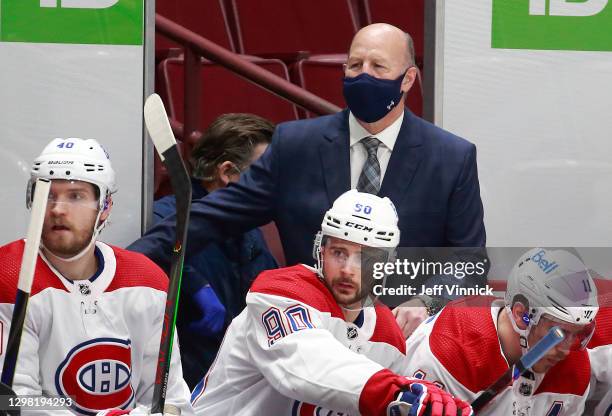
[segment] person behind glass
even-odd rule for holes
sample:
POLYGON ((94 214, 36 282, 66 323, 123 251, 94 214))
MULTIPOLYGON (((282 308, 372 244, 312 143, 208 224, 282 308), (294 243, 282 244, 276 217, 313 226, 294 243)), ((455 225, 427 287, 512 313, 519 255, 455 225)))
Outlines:
MULTIPOLYGON (((344 73, 343 89, 348 109, 331 115, 282 123, 277 126, 269 148, 239 182, 192 203, 187 251, 195 253, 211 241, 222 241, 230 233, 235 235, 274 220, 278 228, 288 265, 311 262, 312 243, 322 216, 338 196, 351 188, 389 198, 397 208, 401 233, 400 247, 484 247, 486 239, 476 162, 476 146, 416 116, 405 107, 406 96, 416 80, 417 72, 414 62, 414 48, 409 35, 389 24, 372 24, 361 29, 352 40, 344 73)), ((174 218, 168 218, 151 229, 129 248, 143 253, 164 267, 168 267, 174 235, 174 218)), ((416 298, 417 308, 403 308, 396 316, 406 335, 423 319, 426 305, 416 298)), ((455 280, 453 284, 475 284, 475 279, 455 280)))
MULTIPOLYGON (((177 325, 181 348, 184 377, 192 389, 206 372, 217 352, 225 327, 245 306, 245 297, 251 282, 261 271, 278 267, 267 247, 260 230, 256 228, 244 233, 217 243, 210 244, 196 253, 192 253, 187 257, 182 285, 177 325)), ((270 122, 256 115, 238 113, 223 115, 213 121, 194 148, 191 155, 193 199, 199 199, 238 180, 242 172, 265 151, 270 142, 274 127, 270 122)), ((154 203, 154 222, 158 222, 176 211, 176 201, 173 194, 162 198, 154 203)))

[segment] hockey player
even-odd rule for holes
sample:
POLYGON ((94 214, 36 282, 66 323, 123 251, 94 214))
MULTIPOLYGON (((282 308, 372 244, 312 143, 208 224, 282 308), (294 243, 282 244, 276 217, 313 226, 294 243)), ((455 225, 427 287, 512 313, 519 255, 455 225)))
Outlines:
POLYGON ((606 303, 600 301, 601 307, 596 318, 596 328, 595 333, 588 345, 589 356, 592 366, 592 380, 595 385, 589 399, 594 403, 593 416, 612 416, 612 308, 606 303))
POLYGON ((514 266, 509 277, 505 300, 467 298, 452 302, 436 315, 424 322, 407 341, 408 366, 405 374, 426 379, 446 388, 450 393, 470 402, 494 382, 532 346, 536 343, 554 326, 559 326, 567 337, 532 367, 532 371, 517 379, 490 402, 478 415, 555 416, 581 414, 589 391, 590 365, 588 355, 584 349, 594 329, 594 319, 598 310, 596 290, 592 279, 582 262, 571 253, 561 250, 552 251, 538 248, 526 252, 514 266))
POLYGON ((258 276, 247 296, 247 308, 231 323, 215 362, 207 375, 191 394, 196 414, 209 416, 220 415, 348 415, 382 415, 389 411, 394 415, 421 415, 427 406, 431 406, 433 415, 471 414, 471 410, 468 405, 453 398, 430 383, 397 375, 391 370, 398 370, 405 357, 403 336, 387 306, 372 303, 368 295, 370 283, 361 281, 361 258, 363 254, 385 261, 398 243, 397 213, 389 199, 351 190, 340 196, 326 214, 314 245, 317 268, 302 265, 263 272, 258 276), (363 246, 370 248, 362 253, 363 246))
MULTIPOLYGON (((151 406, 168 279, 158 267, 144 256, 96 241, 99 234, 108 222, 113 203, 112 195, 116 190, 114 172, 107 154, 96 140, 54 139, 44 149, 33 165, 28 190, 27 205, 31 203, 33 185, 38 177, 52 180, 42 233, 40 250, 22 338, 13 386, 17 395, 62 396, 73 402, 70 410, 62 410, 68 414, 93 415, 106 408, 131 409, 151 406)), ((186 415, 193 412, 189 402, 189 390, 182 377, 178 347, 174 346, 166 402, 186 415)), ((12 288, 8 301, 13 303, 24 240, 18 240, 0 248, 0 268, 5 285, 12 288)), ((49 413, 58 414, 58 408, 49 413)))

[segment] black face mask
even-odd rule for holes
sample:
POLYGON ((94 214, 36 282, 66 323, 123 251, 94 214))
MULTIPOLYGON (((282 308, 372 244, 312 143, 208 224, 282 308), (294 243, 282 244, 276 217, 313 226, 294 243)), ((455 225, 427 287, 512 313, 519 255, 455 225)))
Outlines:
POLYGON ((397 78, 392 80, 376 78, 366 73, 351 78, 347 77, 343 77, 343 93, 349 109, 354 114, 356 118, 367 123, 371 123, 380 120, 399 104, 403 93, 401 90, 401 83, 407 71, 397 78))

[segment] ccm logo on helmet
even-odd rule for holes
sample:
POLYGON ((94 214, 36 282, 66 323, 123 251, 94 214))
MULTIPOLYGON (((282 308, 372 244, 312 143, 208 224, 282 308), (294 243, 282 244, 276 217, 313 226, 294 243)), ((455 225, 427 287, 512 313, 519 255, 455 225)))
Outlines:
POLYGON ((373 228, 360 224, 358 224, 353 222, 347 221, 345 224, 345 226, 354 228, 360 230, 368 231, 373 231, 373 228))
POLYGON ((539 250, 531 259, 547 274, 551 272, 556 268, 558 267, 558 264, 554 261, 552 262, 544 258, 545 250, 539 250))
POLYGON ((134 393, 131 383, 131 341, 113 338, 98 338, 77 345, 67 354, 65 359, 58 367, 55 378, 57 393, 62 396, 71 397, 74 401, 74 410, 83 415, 95 415, 98 411, 109 408, 119 408, 124 409, 131 405, 134 398, 134 393))

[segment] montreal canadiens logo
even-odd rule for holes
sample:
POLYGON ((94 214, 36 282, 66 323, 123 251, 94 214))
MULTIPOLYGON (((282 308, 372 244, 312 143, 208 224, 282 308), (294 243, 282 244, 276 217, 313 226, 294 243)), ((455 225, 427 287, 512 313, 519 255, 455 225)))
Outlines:
POLYGON ((59 395, 71 397, 75 402, 74 409, 83 415, 94 415, 100 410, 111 408, 118 408, 125 409, 130 405, 134 397, 134 393, 131 383, 131 344, 129 340, 110 338, 98 338, 80 344, 73 348, 59 366, 55 374, 56 387, 59 395))

